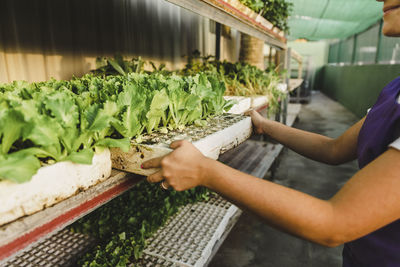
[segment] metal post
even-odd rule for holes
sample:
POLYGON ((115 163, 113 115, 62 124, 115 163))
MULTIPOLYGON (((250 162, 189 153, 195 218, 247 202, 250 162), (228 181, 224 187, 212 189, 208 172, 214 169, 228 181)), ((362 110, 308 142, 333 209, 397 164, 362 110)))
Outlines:
POLYGON ((290 95, 290 87, 291 67, 292 49, 290 48, 288 48, 286 52, 285 60, 286 62, 285 67, 287 71, 285 79, 285 82, 287 86, 287 95, 285 99, 283 100, 282 101, 282 123, 285 124, 286 124, 287 114, 287 106, 289 101, 290 95))
POLYGON ((356 59, 357 47, 357 40, 358 34, 355 34, 353 38, 354 38, 353 43, 353 48, 352 55, 351 64, 355 65, 354 64, 356 59))
POLYGON ((271 45, 269 48, 269 57, 268 62, 269 62, 268 66, 269 68, 272 64, 272 55, 273 49, 271 45))
POLYGON ((221 57, 221 24, 217 22, 216 23, 216 33, 215 54, 216 60, 218 60, 219 61, 221 57))
POLYGON ((275 66, 278 67, 279 70, 283 70, 283 65, 279 64, 281 63, 281 51, 277 49, 275 49, 275 66))
POLYGON ((287 119, 287 117, 288 105, 290 97, 289 92, 287 96, 283 101, 283 112, 282 110, 283 118, 282 123, 286 125, 287 119))
POLYGON ((341 58, 341 53, 343 40, 340 40, 339 45, 337 59, 337 63, 342 63, 340 62, 341 58))
POLYGON ((378 64, 379 62, 380 51, 381 49, 382 34, 383 20, 381 19, 379 27, 378 37, 377 44, 377 48, 375 58, 375 64, 378 64))
POLYGON ((275 115, 275 121, 280 122, 280 119, 281 115, 280 117, 281 111, 281 106, 280 104, 278 111, 277 109, 277 113, 275 115))
POLYGON ((289 87, 289 80, 291 76, 291 59, 292 49, 290 48, 288 48, 286 52, 286 58, 285 56, 286 63, 284 67, 287 71, 286 77, 285 80, 286 83, 289 87))

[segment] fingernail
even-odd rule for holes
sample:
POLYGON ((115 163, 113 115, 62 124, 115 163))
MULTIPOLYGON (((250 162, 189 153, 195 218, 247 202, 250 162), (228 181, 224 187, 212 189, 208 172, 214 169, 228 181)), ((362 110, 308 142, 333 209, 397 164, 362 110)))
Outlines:
POLYGON ((142 163, 140 167, 141 167, 142 170, 144 168, 142 163))

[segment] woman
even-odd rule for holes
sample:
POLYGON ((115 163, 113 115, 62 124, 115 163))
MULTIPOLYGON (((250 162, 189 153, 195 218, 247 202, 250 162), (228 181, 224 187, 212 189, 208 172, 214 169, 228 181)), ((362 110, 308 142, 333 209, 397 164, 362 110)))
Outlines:
MULTIPOLYGON (((255 111, 250 112, 255 132, 268 135, 293 150, 309 158, 334 165, 358 159, 360 170, 330 200, 322 200, 280 185, 242 173, 216 161, 204 157, 193 145, 186 141, 178 141, 171 144, 174 151, 165 157, 153 159, 144 163, 143 168, 161 167, 160 171, 148 177, 149 182, 162 182, 162 186, 181 191, 200 185, 205 186, 262 217, 270 224, 285 231, 314 242, 331 247, 345 243, 343 254, 343 266, 400 266, 400 110, 399 98, 400 88, 400 78, 397 78, 383 89, 376 103, 367 115, 338 138, 334 139, 288 127, 279 123, 265 119, 255 111)), ((400 0, 383 0, 384 22, 383 33, 388 36, 400 36, 400 0)))

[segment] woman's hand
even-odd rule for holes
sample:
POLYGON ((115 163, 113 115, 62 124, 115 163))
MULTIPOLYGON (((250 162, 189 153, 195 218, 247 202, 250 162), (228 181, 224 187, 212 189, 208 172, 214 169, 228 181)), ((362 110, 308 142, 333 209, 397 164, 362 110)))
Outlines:
POLYGON ((142 164, 142 168, 146 169, 149 168, 162 168, 159 171, 147 177, 148 182, 152 183, 163 182, 163 186, 172 188, 177 191, 183 191, 200 185, 204 185, 204 171, 207 161, 212 161, 204 156, 193 144, 185 140, 172 142, 170 147, 175 150, 166 156, 148 160, 142 164))
POLYGON ((254 110, 251 110, 245 113, 251 117, 254 129, 254 132, 258 134, 263 134, 265 133, 263 128, 266 120, 265 118, 261 116, 261 114, 254 110))

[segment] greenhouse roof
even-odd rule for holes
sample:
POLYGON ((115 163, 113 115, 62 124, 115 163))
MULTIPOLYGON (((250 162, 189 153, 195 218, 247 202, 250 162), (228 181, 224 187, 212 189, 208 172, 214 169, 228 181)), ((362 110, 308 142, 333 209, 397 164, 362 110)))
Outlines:
POLYGON ((310 40, 333 39, 342 39, 363 31, 379 20, 383 16, 382 8, 383 4, 374 0, 286 0, 293 3, 293 10, 288 22, 290 29, 289 39, 292 40, 302 38, 310 40))

